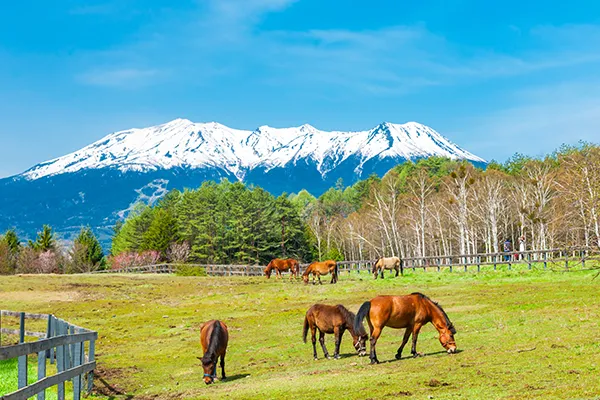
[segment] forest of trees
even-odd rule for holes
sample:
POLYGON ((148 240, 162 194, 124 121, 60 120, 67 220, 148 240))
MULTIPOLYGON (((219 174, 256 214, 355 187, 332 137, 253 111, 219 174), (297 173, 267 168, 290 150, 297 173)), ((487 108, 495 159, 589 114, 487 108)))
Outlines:
POLYGON ((564 147, 542 159, 516 155, 503 164, 491 162, 484 171, 467 162, 434 157, 396 166, 381 178, 374 175, 347 187, 341 181, 317 198, 306 191, 276 197, 258 187, 248 187, 238 182, 204 182, 198 189, 170 192, 154 206, 138 205, 125 221, 117 224, 108 260, 104 257, 98 241, 89 228, 83 228, 74 243, 65 249, 57 244, 50 227, 45 226, 34 243, 22 244, 13 229, 0 236, 0 273, 57 272, 87 272, 109 265, 113 268, 155 263, 161 261, 177 262, 263 264, 275 257, 295 257, 305 262, 327 259, 365 260, 383 256, 415 257, 500 252, 506 238, 515 243, 524 236, 527 250, 575 247, 600 247, 600 146, 581 143, 578 147, 564 147))
POLYGON ((540 160, 516 154, 503 165, 492 161, 484 171, 467 162, 434 157, 398 165, 381 178, 374 176, 344 188, 342 181, 317 198, 305 191, 276 198, 259 188, 249 188, 240 183, 206 182, 198 190, 173 191, 154 207, 141 208, 122 225, 117 227, 111 254, 156 250, 160 258, 168 259, 179 250, 186 260, 216 263, 263 263, 274 257, 296 257, 304 261, 319 259, 372 259, 382 255, 396 255, 402 257, 502 252, 501 243, 508 239, 515 243, 523 235, 528 250, 573 247, 600 247, 600 147, 588 143, 575 147, 566 147, 540 160))

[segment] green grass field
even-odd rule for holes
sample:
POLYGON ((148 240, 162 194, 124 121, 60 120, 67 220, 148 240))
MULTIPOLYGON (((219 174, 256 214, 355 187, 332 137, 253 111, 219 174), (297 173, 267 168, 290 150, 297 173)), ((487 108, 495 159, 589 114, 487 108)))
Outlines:
MULTIPOLYGON (((600 280, 591 281, 595 272, 501 271, 477 274, 460 272, 409 272, 403 277, 374 281, 369 274, 343 274, 338 285, 313 286, 261 278, 222 278, 151 275, 12 276, 0 278, 0 308, 39 313, 52 313, 73 323, 98 331, 97 357, 100 379, 95 380, 99 391, 120 398, 133 394, 135 398, 284 398, 359 399, 412 398, 515 399, 542 398, 579 399, 600 398, 600 280), (304 312, 313 303, 343 304, 356 313, 361 303, 379 294, 405 294, 419 290, 442 304, 457 328, 456 339, 460 352, 452 356, 445 354, 431 325, 424 327, 419 338, 418 350, 427 354, 419 358, 393 359, 403 332, 386 327, 378 344, 379 365, 370 366, 368 357, 355 357, 349 334, 344 335, 341 360, 312 360, 312 345, 302 343, 301 334, 304 312), (219 318, 229 326, 230 342, 226 365, 228 380, 206 387, 202 381, 198 327, 204 320, 219 318)), ((333 352, 333 336, 327 336, 328 349, 333 352)))

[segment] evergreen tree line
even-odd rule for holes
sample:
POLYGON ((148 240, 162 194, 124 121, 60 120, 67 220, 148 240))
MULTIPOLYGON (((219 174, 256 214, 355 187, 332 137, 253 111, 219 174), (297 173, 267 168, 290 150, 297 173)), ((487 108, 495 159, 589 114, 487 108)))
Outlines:
POLYGON ((38 234, 35 241, 28 240, 27 245, 23 245, 14 229, 10 229, 0 236, 0 274, 29 273, 71 273, 90 272, 104 267, 105 262, 103 252, 100 243, 89 227, 82 228, 70 247, 66 248, 58 243, 50 226, 44 225, 42 230, 38 234))
POLYGON ((142 253, 152 251, 158 252, 161 259, 176 262, 191 261, 201 263, 241 263, 245 264, 264 263, 276 257, 291 257, 308 260, 313 259, 310 232, 301 217, 300 209, 285 195, 276 197, 258 187, 248 187, 239 182, 232 183, 224 179, 221 183, 205 182, 198 189, 182 191, 174 190, 170 192, 153 207, 141 206, 134 210, 124 223, 116 227, 111 250, 112 257, 120 267, 128 262, 120 260, 133 252, 142 253))

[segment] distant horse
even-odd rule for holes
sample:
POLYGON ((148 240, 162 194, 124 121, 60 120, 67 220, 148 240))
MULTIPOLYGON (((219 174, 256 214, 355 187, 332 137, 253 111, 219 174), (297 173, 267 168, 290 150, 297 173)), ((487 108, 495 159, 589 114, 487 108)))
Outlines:
POLYGON ((264 273, 267 278, 270 278, 272 270, 275 270, 278 278, 282 278, 281 272, 286 272, 284 271, 291 270, 290 279, 298 277, 299 265, 298 261, 294 259, 290 258, 286 259, 282 259, 276 258, 269 263, 264 270, 264 273))
POLYGON ((210 320, 200 327, 201 334, 200 339, 204 354, 201 360, 204 372, 204 381, 207 385, 212 384, 216 376, 217 360, 220 356, 221 375, 222 379, 226 379, 225 370, 225 358, 228 341, 228 331, 227 327, 223 322, 216 320, 210 320))
POLYGON ((397 329, 406 328, 402 344, 397 350, 396 359, 400 359, 403 349, 412 333, 413 338, 411 354, 415 357, 422 354, 416 352, 417 337, 422 326, 431 322, 438 331, 440 344, 451 354, 456 352, 456 344, 454 337, 456 330, 441 306, 421 293, 414 293, 404 296, 379 296, 361 306, 355 320, 355 330, 359 329, 365 316, 370 329, 370 354, 371 364, 379 363, 376 354, 376 344, 382 330, 386 326, 397 329))
POLYGON ((314 359, 317 360, 316 339, 316 331, 319 330, 319 341, 322 347, 325 358, 330 358, 327 350, 325 346, 324 334, 335 334, 335 346, 334 359, 340 359, 339 352, 342 336, 347 329, 353 337, 353 344, 359 356, 366 356, 366 342, 368 335, 361 323, 358 330, 354 329, 355 314, 349 311, 342 305, 333 306, 320 304, 315 304, 307 311, 304 322, 303 331, 303 340, 306 344, 308 330, 311 330, 314 359))
POLYGON ((399 274, 400 270, 400 259, 397 257, 380 257, 373 265, 372 273, 373 273, 375 280, 380 272, 382 280, 384 277, 384 270, 396 270, 396 278, 399 274))
POLYGON ((306 285, 309 279, 309 274, 312 274, 313 284, 315 284, 315 275, 318 279, 319 284, 322 284, 320 277, 322 275, 326 275, 331 272, 332 277, 330 284, 337 283, 338 279, 338 272, 339 272, 337 264, 334 260, 329 260, 321 262, 314 262, 308 266, 302 275, 303 280, 306 285))

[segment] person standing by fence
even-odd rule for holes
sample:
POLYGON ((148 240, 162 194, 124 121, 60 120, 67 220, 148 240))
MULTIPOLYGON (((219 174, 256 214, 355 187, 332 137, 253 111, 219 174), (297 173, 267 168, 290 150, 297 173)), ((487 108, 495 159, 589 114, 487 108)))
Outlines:
POLYGON ((520 255, 519 253, 520 260, 523 260, 524 258, 524 252, 526 251, 526 247, 525 236, 523 235, 519 237, 519 249, 520 255))
POLYGON ((504 261, 510 261, 510 253, 512 250, 512 243, 510 239, 511 238, 507 238, 503 245, 503 252, 508 254, 504 254, 504 261))

